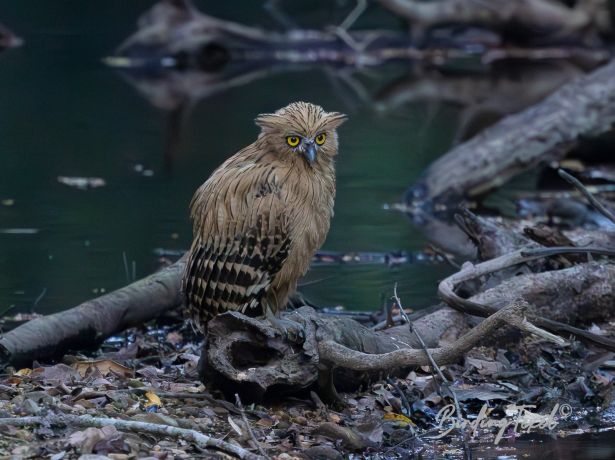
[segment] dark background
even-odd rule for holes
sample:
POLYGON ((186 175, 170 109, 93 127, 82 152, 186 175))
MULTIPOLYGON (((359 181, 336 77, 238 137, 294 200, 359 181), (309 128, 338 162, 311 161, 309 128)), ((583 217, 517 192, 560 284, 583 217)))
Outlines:
MULTIPOLYGON (((193 192, 223 160, 253 140, 258 132, 253 120, 257 113, 272 111, 294 100, 306 100, 350 115, 350 121, 341 129, 336 214, 324 249, 340 251, 413 251, 423 249, 427 242, 403 215, 383 209, 383 204, 399 201, 402 193, 431 161, 450 147, 458 113, 454 107, 425 103, 402 106, 383 114, 373 104, 357 101, 353 94, 345 94, 322 67, 283 71, 198 101, 186 118, 172 170, 164 167, 163 155, 170 115, 152 106, 117 72, 101 62, 134 30, 138 16, 154 2, 106 0, 91 2, 0 2, 0 20, 26 41, 22 47, 0 53, 0 200, 15 200, 13 205, 0 205, 0 311, 14 305, 12 312, 33 310, 44 313, 68 308, 101 292, 118 288, 131 279, 133 260, 137 278, 147 275, 160 266, 155 248, 179 249, 188 247, 191 237, 187 207, 193 192), (84 191, 58 183, 57 176, 103 177, 107 186, 84 191), (154 172, 149 178, 135 171, 136 164, 154 172), (7 233, 13 229, 34 229, 36 233, 7 233), (123 253, 130 269, 127 277, 123 253)), ((324 280, 301 289, 308 299, 325 306, 341 304, 351 309, 372 309, 379 306, 381 293, 390 293, 395 282, 400 282, 400 295, 408 307, 421 307, 435 302, 436 281, 449 271, 449 267, 418 263, 395 268, 379 266, 314 267, 305 281, 324 280)), ((212 15, 252 25, 279 27, 258 1, 195 3, 200 9, 212 15)), ((354 3, 323 3, 323 8, 314 8, 314 2, 289 2, 289 15, 304 27, 320 27, 341 21, 354 3)), ((398 20, 373 5, 357 27, 383 26, 398 28, 398 20)), ((403 75, 407 70, 404 65, 383 69, 368 85, 403 75)))

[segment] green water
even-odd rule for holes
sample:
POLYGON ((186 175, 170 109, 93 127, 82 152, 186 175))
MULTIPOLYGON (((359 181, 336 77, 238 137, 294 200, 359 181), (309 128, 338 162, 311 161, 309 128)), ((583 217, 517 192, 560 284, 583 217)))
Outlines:
MULTIPOLYGON (((280 72, 200 100, 187 114, 171 169, 165 166, 164 153, 170 114, 154 107, 115 71, 100 63, 133 29, 138 15, 151 4, 143 1, 68 2, 52 3, 1 1, 0 20, 25 39, 25 46, 0 53, 0 200, 15 200, 12 205, 0 205, 0 229, 33 229, 36 233, 0 233, 0 310, 14 304, 14 311, 54 312, 72 306, 101 292, 112 290, 127 283, 124 253, 131 273, 134 260, 137 277, 145 276, 160 266, 154 248, 186 249, 191 239, 187 207, 192 194, 218 164, 257 136, 254 115, 279 108, 294 100, 307 100, 350 115, 350 120, 341 128, 335 217, 324 249, 339 251, 414 251, 423 249, 428 241, 403 215, 381 209, 384 203, 396 202, 426 166, 450 147, 456 123, 456 110, 445 105, 434 110, 425 103, 405 105, 383 114, 345 90, 321 68, 280 72), (105 187, 83 191, 57 182, 58 176, 103 177, 105 187), (138 164, 154 173, 148 177, 134 170, 138 164)), ((418 263, 395 268, 377 266, 316 267, 308 274, 307 281, 325 279, 302 290, 309 299, 321 305, 343 305, 352 309, 372 309, 378 307, 382 293, 389 293, 397 281, 405 305, 419 307, 435 302, 436 281, 449 272, 449 267, 418 263)), ((272 21, 259 7, 235 12, 217 4, 211 12, 232 19, 268 24, 272 21)), ((407 72, 404 67, 390 67, 365 84, 372 88, 407 72)))

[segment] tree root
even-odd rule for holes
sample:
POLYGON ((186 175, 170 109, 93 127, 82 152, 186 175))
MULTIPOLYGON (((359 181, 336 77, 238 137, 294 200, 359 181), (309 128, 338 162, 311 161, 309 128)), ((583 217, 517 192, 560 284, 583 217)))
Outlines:
MULTIPOLYGON (((357 371, 391 372, 396 369, 423 366, 432 364, 427 354, 421 349, 402 349, 381 354, 369 354, 350 349, 331 340, 320 342, 318 348, 321 362, 325 362, 335 367, 340 367, 357 371)), ((478 341, 488 336, 496 329, 506 324, 511 325, 561 345, 567 345, 563 339, 540 329, 531 324, 523 317, 528 306, 526 302, 518 301, 496 312, 456 341, 446 346, 428 350, 437 365, 449 364, 456 361, 464 354, 474 347, 478 341)))

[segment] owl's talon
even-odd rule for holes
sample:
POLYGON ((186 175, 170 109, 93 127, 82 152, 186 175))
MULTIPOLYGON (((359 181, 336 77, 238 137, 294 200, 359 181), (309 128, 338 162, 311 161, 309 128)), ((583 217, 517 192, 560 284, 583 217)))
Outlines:
POLYGON ((301 325, 296 322, 277 317, 271 313, 267 313, 267 319, 273 328, 279 332, 281 336, 286 338, 290 343, 301 344, 305 342, 305 333, 301 325))

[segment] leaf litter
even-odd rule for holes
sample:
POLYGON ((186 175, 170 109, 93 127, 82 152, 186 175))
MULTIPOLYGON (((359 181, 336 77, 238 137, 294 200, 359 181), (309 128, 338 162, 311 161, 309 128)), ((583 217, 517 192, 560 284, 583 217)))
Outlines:
MULTIPOLYGON (((438 384, 429 367, 414 369, 404 376, 373 383, 355 393, 343 393, 341 404, 325 405, 315 393, 239 408, 199 381, 197 367, 201 345, 189 327, 177 320, 164 326, 149 325, 109 339, 91 355, 66 355, 63 362, 52 365, 34 364, 31 368, 7 369, 0 377, 0 417, 46 416, 49 412, 132 420, 189 429, 239 445, 257 454, 261 449, 268 457, 281 459, 308 458, 463 458, 463 443, 459 429, 439 440, 438 412, 453 400, 438 384)), ((560 434, 584 432, 615 425, 615 372, 613 354, 574 342, 571 347, 561 348, 527 337, 507 348, 478 347, 472 350, 461 363, 442 367, 456 394, 466 418, 473 419, 485 404, 491 417, 505 418, 508 404, 530 404, 537 407, 531 411, 543 414, 559 403, 572 405, 573 416, 560 422, 555 430, 560 434)), ((112 426, 83 428, 41 425, 28 427, 0 426, 0 458, 101 459, 176 459, 229 457, 215 451, 202 449, 185 440, 121 431, 112 426)), ((483 428, 470 439, 470 448, 492 445, 496 430, 483 428)), ((615 324, 600 325, 605 334, 614 334, 615 324)), ((513 440, 516 434, 508 432, 505 436, 513 440)))

